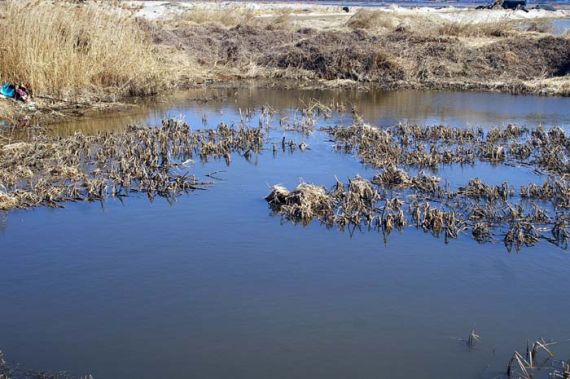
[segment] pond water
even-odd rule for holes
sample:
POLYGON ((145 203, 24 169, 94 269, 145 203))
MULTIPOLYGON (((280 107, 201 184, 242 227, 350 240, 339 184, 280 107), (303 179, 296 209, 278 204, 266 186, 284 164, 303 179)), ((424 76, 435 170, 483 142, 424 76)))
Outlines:
MULTIPOLYGON (((350 234, 313 223, 306 227, 284 223, 270 212, 263 198, 276 182, 292 188, 302 180, 327 185, 358 174, 370 178, 376 171, 361 164, 356 157, 333 152, 327 135, 317 132, 309 136, 272 130, 269 142, 279 142, 283 136, 310 144, 311 150, 273 155, 270 148, 248 161, 236 156, 228 168, 222 160, 196 164, 191 171, 201 177, 216 170, 220 179, 210 189, 180 196, 173 205, 158 197, 151 203, 143 196, 133 195, 121 201, 67 204, 64 209, 17 210, 0 216, 0 346, 8 360, 36 370, 66 370, 76 375, 92 374, 96 378, 379 378, 493 378, 502 374, 514 350, 524 351, 527 341, 543 337, 560 342, 554 348, 558 359, 570 359, 570 303, 567 299, 570 258, 567 252, 545 242, 510 254, 502 244, 478 244, 466 235, 448 243, 412 228, 401 234, 394 232, 386 244, 379 233, 364 231, 350 234), (474 327, 482 341, 470 352, 463 341, 474 327)), ((545 98, 472 93, 303 91, 245 88, 190 91, 166 102, 145 105, 136 111, 58 126, 53 133, 110 131, 132 123, 158 124, 163 117, 183 117, 193 128, 214 127, 218 122, 237 123, 245 109, 269 105, 283 116, 297 117, 293 109, 314 98, 324 103, 341 100, 355 107, 370 124, 381 126, 404 120, 432 124, 491 127, 510 123, 570 127, 570 98, 545 98)), ((537 178, 530 170, 504 170, 487 164, 474 167, 453 167, 442 173, 457 185, 475 176, 496 184, 508 179, 517 186, 537 178)), ((321 125, 350 124, 349 112, 321 121, 321 125)), ((259 119, 254 115, 250 121, 255 127, 259 119)))
POLYGON ((553 31, 555 35, 563 35, 569 31, 570 29, 570 17, 565 18, 553 20, 552 24, 553 28, 553 31))

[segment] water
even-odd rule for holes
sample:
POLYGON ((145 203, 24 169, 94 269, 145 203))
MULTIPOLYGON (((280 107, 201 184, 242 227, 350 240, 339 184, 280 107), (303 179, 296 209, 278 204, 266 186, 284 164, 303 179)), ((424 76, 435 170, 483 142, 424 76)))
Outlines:
MULTIPOLYGON (((426 6, 441 7, 445 6, 466 7, 466 6, 471 7, 479 5, 486 5, 494 2, 491 0, 407 0, 403 1, 397 0, 361 0, 314 0, 312 1, 305 1, 305 3, 313 3, 344 6, 360 6, 373 7, 384 6, 394 4, 401 6, 411 7, 416 6, 426 6)), ((527 0, 528 7, 532 7, 539 4, 548 4, 556 6, 564 6, 570 4, 570 0, 527 0)), ((241 0, 233 0, 236 1, 243 1, 241 0)))
POLYGON ((556 35, 563 35, 569 31, 570 29, 570 16, 569 18, 557 19, 552 21, 553 33, 556 35))
MULTIPOLYGON (((309 137, 287 133, 288 138, 306 141, 312 149, 273 157, 270 150, 249 162, 236 156, 229 168, 219 161, 196 165, 193 170, 199 175, 224 169, 212 189, 181 196, 172 206, 160 198, 151 203, 136 194, 120 202, 68 204, 65 209, 40 209, 10 212, 0 233, 0 285, 2 296, 0 319, 0 347, 11 361, 36 369, 66 369, 76 375, 91 373, 96 378, 350 378, 492 378, 503 372, 513 350, 524 350, 527 339, 551 338, 562 342, 553 348, 561 360, 570 357, 570 344, 569 302, 565 300, 570 258, 567 252, 545 243, 509 255, 502 244, 480 245, 465 236, 449 244, 413 229, 391 235, 387 244, 374 232, 343 233, 314 224, 307 227, 284 224, 270 213, 263 198, 275 182, 291 187, 303 180, 327 185, 356 174, 370 178, 374 171, 361 165, 355 157, 333 153, 325 135, 318 132, 309 137), (483 339, 474 351, 469 352, 461 341, 475 327, 483 339)), ((156 123, 163 115, 181 116, 198 128, 205 112, 209 125, 239 120, 239 109, 268 104, 285 115, 302 100, 343 98, 356 104, 369 122, 380 125, 403 119, 458 125, 503 125, 512 120, 531 126, 542 124, 570 127, 570 99, 481 94, 410 92, 383 93, 263 90, 265 89, 217 90, 218 100, 199 105, 188 99, 212 93, 192 92, 161 104, 150 104, 141 112, 76 123, 76 127, 89 132, 119 128, 126 121, 156 123)), ((516 172, 483 165, 478 168, 451 168, 446 174, 457 184, 476 174, 485 179, 529 181, 535 174, 522 170, 516 172)), ((327 123, 348 123, 351 115, 337 115, 327 123)), ((56 133, 69 133, 72 127, 63 124, 56 133)), ((284 132, 273 131, 271 140, 279 141, 284 132)))

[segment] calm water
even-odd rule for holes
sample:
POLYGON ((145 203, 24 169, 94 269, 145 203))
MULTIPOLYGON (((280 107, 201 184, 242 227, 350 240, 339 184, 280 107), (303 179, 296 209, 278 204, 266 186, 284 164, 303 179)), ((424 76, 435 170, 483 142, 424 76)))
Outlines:
MULTIPOLYGON (((450 6, 471 7, 479 5, 486 5, 494 2, 492 0, 304 0, 303 3, 315 3, 344 6, 346 5, 353 6, 364 6, 375 7, 396 4, 399 6, 405 6, 409 7, 418 6, 435 6, 433 7, 450 6)), ((570 4, 570 0, 527 0, 527 4, 531 7, 540 4, 550 4, 556 6, 562 6, 570 4)), ((275 0, 264 0, 260 2, 275 2, 275 0)), ((245 0, 232 0, 235 1, 247 1, 245 0)), ((290 0, 281 0, 285 2, 290 0)))
MULTIPOLYGON (((307 227, 284 224, 270 212, 263 198, 275 182, 291 187, 303 180, 327 185, 357 174, 370 178, 374 171, 362 166, 355 157, 333 153, 327 136, 317 132, 308 138, 293 133, 286 136, 310 144, 310 151, 273 155, 269 149, 249 162, 235 156, 230 168, 220 161, 197 165, 191 170, 199 175, 219 170, 222 179, 209 190, 182 196, 172 206, 160 198, 151 203, 141 196, 131 196, 123 202, 67 204, 66 208, 16 211, 0 217, 0 346, 10 360, 31 368, 69 371, 77 375, 91 373, 96 378, 147 378, 492 378, 502 373, 513 351, 525 349, 526 340, 542 337, 563 341, 554 348, 560 359, 570 358, 570 321, 570 304, 567 300, 570 257, 567 252, 543 243, 510 255, 501 244, 480 245, 465 236, 448 244, 414 229, 392 234, 386 246, 375 232, 343 233, 313 224, 307 227), (482 339, 476 350, 469 352, 458 339, 466 337, 475 326, 482 339)), ((202 104, 189 99, 213 93, 195 91, 161 104, 149 105, 140 112, 65 125, 54 132, 69 133, 73 127, 89 132, 119 128, 128 123, 156 123, 164 116, 183 117, 196 128, 202 127, 202 115, 207 114, 208 126, 239 121, 239 109, 267 105, 293 118, 291 109, 314 97, 326 101, 341 99, 354 104, 371 124, 388 125, 398 120, 490 127, 515 122, 531 126, 542 124, 570 128, 570 98, 515 97, 506 95, 410 92, 382 93, 265 90, 253 89, 215 91, 218 100, 202 104)), ((476 168, 449 168, 443 174, 457 185, 474 176, 497 183, 509 178, 516 185, 536 179, 531 172, 482 166, 476 168)), ((350 115, 336 115, 328 124, 350 122, 350 115)), ((273 131, 270 140, 279 142, 284 132, 273 131)))

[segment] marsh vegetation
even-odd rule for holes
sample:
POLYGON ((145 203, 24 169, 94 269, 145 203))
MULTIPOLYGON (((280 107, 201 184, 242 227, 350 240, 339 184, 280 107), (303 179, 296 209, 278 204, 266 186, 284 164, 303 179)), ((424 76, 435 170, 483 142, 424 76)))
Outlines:
POLYGON ((193 133, 186 123, 173 120, 165 120, 161 128, 140 127, 132 126, 123 132, 90 136, 78 133, 66 138, 35 137, 32 142, 18 142, 2 146, 0 150, 1 171, 0 176, 0 210, 34 207, 41 205, 57 207, 64 201, 103 200, 109 196, 120 198, 132 192, 144 192, 151 200, 158 195, 173 201, 180 193, 200 189, 208 185, 187 172, 194 159, 223 158, 229 165, 232 153, 238 152, 248 158, 259 151, 263 145, 263 129, 245 128, 230 128, 222 123, 214 130, 193 133))
MULTIPOLYGON (((570 118, 558 118, 565 103, 518 97, 496 105, 502 117, 480 127, 489 110, 474 108, 469 119, 463 107, 477 95, 453 102, 456 93, 444 98, 439 119, 433 123, 429 108, 438 102, 415 97, 402 107, 402 98, 380 108, 374 93, 365 115, 342 89, 328 102, 283 92, 286 87, 304 88, 413 89, 485 90, 516 94, 569 95, 570 38, 552 33, 549 19, 480 21, 448 14, 412 13, 397 7, 339 15, 327 8, 278 7, 271 9, 216 5, 145 4, 120 1, 6 1, 0 2, 0 73, 2 80, 30 85, 35 105, 0 99, 4 123, 0 128, 0 286, 6 304, 0 322, 0 343, 15 351, 12 363, 27 359, 39 367, 53 364, 80 372, 93 366, 97 377, 183 377, 191 370, 198 377, 246 376, 251 377, 301 377, 310 371, 320 377, 422 377, 428 373, 451 378, 473 375, 497 356, 497 375, 528 379, 542 374, 568 379, 569 363, 554 358, 553 340, 535 338, 543 332, 559 337, 562 357, 568 303, 552 296, 567 279, 566 250, 570 236, 570 118), (120 114, 99 121, 106 127, 80 130, 74 119, 86 109, 103 109, 145 97, 173 93, 176 88, 227 86, 225 98, 205 97, 188 111, 185 103, 160 108, 148 119, 123 122, 120 114), (251 101, 252 90, 233 87, 233 81, 253 78, 257 85, 283 91, 251 101), (507 122, 509 106, 525 107, 530 103, 540 105, 514 122, 507 122), (456 353, 446 336, 453 330, 471 331, 456 353), (525 352, 511 349, 523 334, 530 339, 525 352), (46 125, 57 118, 70 120, 68 128, 46 125), (516 255, 504 254, 527 246, 529 254, 516 255), (410 108, 426 111, 413 122, 410 108), (187 201, 186 193, 201 194, 187 201)), ((20 379, 17 364, 9 366, 0 352, 0 379, 20 379)), ((60 377, 30 372, 20 377, 60 377)))

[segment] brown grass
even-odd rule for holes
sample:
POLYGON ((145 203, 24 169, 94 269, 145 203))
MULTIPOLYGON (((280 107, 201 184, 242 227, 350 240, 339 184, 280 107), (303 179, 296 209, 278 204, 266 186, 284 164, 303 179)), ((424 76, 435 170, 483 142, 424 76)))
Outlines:
POLYGON ((246 8, 235 8, 216 9, 203 9, 197 8, 186 11, 176 16, 170 21, 174 21, 176 23, 211 24, 221 24, 222 26, 233 27, 242 24, 249 24, 255 16, 255 14, 252 9, 246 8))
POLYGON ((2 79, 17 83, 29 83, 35 93, 71 97, 83 97, 93 94, 111 93, 117 96, 150 94, 165 82, 165 71, 151 43, 132 18, 109 4, 97 3, 75 4, 67 2, 49 2, 25 0, 8 0, 1 6, 4 18, 0 22, 0 32, 2 36, 0 60, 0 74, 2 79))
POLYGON ((254 26, 272 29, 278 29, 290 26, 293 10, 285 8, 279 8, 272 10, 268 13, 262 15, 257 11, 250 8, 237 5, 225 7, 205 8, 195 7, 173 16, 164 20, 159 21, 160 25, 168 27, 174 27, 178 28, 182 26, 195 25, 213 25, 226 28, 233 28, 239 26, 254 26))
POLYGON ((421 35, 440 36, 440 35, 464 37, 498 37, 507 36, 513 33, 514 27, 512 23, 508 22, 484 22, 462 21, 450 21, 443 19, 437 15, 425 15, 421 14, 411 15, 399 15, 380 10, 359 9, 347 22, 347 27, 354 29, 362 29, 370 31, 385 31, 390 32, 399 29, 403 29, 421 35))
POLYGON ((352 29, 357 29, 374 30, 383 28, 392 30, 398 26, 402 20, 398 19, 399 18, 382 11, 378 11, 363 9, 359 9, 347 22, 347 26, 352 29))

